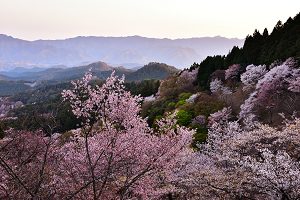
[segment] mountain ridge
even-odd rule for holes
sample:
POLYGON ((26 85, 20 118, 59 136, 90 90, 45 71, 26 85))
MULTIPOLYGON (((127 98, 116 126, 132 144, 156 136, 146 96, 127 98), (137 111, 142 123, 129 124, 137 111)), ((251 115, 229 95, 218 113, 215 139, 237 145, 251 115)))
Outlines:
POLYGON ((170 41, 179 40, 200 39, 212 39, 216 38, 231 39, 244 40, 243 38, 233 37, 227 37, 219 35, 213 36, 192 37, 173 38, 169 38, 163 37, 162 38, 158 37, 153 37, 137 35, 119 36, 103 36, 99 35, 99 36, 94 35, 86 36, 82 35, 71 37, 62 38, 52 39, 37 39, 31 40, 23 38, 14 37, 8 34, 0 33, 0 40, 2 36, 3 37, 8 37, 14 39, 31 42, 44 41, 60 41, 72 39, 81 38, 140 38, 149 39, 168 40, 172 40, 170 41))
POLYGON ((86 72, 90 70, 94 76, 100 79, 106 79, 114 71, 119 76, 125 75, 125 81, 139 81, 149 79, 154 79, 158 80, 163 79, 170 75, 179 71, 178 69, 172 66, 162 63, 152 62, 136 70, 127 69, 122 66, 114 67, 102 61, 98 61, 87 65, 78 66, 74 67, 66 68, 55 67, 51 68, 47 68, 43 70, 37 71, 33 71, 31 70, 27 71, 23 71, 23 73, 15 74, 12 76, 7 76, 12 72, 1 74, 0 72, 0 78, 3 77, 3 80, 12 81, 66 81, 78 79, 82 77, 86 72))
MULTIPOLYGON (((224 54, 228 53, 233 46, 241 46, 244 40, 238 39, 231 39, 219 36, 213 37, 186 38, 176 39, 170 39, 150 38, 139 36, 116 37, 80 36, 72 38, 56 40, 38 40, 30 41, 16 38, 2 34, 0 34, 0 70, 10 69, 16 67, 49 67, 55 65, 77 66, 101 60, 112 65, 117 66, 123 63, 139 63, 144 65, 150 62, 159 62, 182 68, 189 66, 194 62, 204 59, 207 55, 224 54)), ((138 67, 136 66, 127 66, 130 67, 138 67)))

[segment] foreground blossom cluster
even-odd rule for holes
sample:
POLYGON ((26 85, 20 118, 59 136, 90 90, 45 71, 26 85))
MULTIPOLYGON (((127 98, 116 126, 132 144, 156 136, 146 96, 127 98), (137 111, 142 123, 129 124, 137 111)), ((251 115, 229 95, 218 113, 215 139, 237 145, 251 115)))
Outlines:
POLYGON ((119 79, 113 74, 109 77, 104 85, 93 87, 89 84, 92 78, 91 74, 87 73, 82 80, 73 82, 74 90, 63 91, 63 97, 70 102, 74 115, 82 120, 82 128, 72 132, 70 136, 52 137, 44 137, 41 133, 13 132, 4 140, 0 143, 0 198, 9 199, 142 199, 157 198, 169 194, 174 189, 170 183, 173 168, 180 166, 181 160, 191 153, 189 146, 191 142, 193 131, 177 126, 173 119, 164 119, 158 122, 158 131, 155 131, 147 125, 146 121, 139 116, 141 98, 133 96, 128 92, 124 90, 123 79, 119 79))
POLYGON ((244 130, 237 121, 229 121, 230 115, 230 108, 225 108, 211 117, 212 122, 210 126, 207 143, 199 145, 200 151, 192 154, 186 163, 185 168, 177 173, 174 179, 178 188, 177 189, 182 192, 182 196, 186 199, 268 199, 272 200, 277 199, 300 199, 300 164, 299 160, 300 146, 300 120, 296 119, 289 121, 280 129, 276 129, 266 125, 258 124, 253 130, 244 130))

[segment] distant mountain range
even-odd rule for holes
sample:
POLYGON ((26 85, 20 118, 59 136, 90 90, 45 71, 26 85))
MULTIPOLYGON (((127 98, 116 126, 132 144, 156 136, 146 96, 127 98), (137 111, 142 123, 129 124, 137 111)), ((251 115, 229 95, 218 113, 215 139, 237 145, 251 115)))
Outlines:
POLYGON ((234 38, 230 39, 222 37, 208 37, 184 39, 163 39, 147 38, 138 36, 122 37, 78 37, 62 40, 44 40, 28 41, 15 38, 6 35, 0 34, 0 70, 8 70, 17 67, 33 68, 34 67, 42 68, 63 65, 69 67, 83 65, 101 60, 113 66, 123 66, 129 68, 133 68, 138 67, 150 62, 160 62, 181 68, 189 67, 193 62, 199 62, 209 55, 227 54, 233 46, 241 46, 244 40, 234 38))
POLYGON ((93 75, 100 79, 105 79, 114 71, 119 76, 125 75, 126 81, 137 81, 149 79, 154 79, 158 80, 166 78, 166 77, 179 71, 178 69, 172 66, 162 63, 152 62, 136 70, 131 69, 127 69, 123 67, 113 67, 104 62, 96 62, 91 64, 75 67, 71 67, 67 68, 63 67, 48 68, 46 69, 36 68, 27 70, 26 68, 16 68, 10 71, 5 72, 5 71, 0 72, 0 80, 9 81, 28 81, 32 82, 37 81, 67 81, 81 78, 89 69, 93 75))

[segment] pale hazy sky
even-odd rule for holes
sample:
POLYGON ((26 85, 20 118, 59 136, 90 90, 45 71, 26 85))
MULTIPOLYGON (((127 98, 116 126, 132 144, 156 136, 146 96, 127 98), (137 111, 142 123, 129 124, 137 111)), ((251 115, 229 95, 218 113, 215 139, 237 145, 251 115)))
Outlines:
POLYGON ((181 38, 211 36, 219 36, 244 38, 248 34, 253 32, 255 28, 261 31, 266 27, 271 31, 278 20, 284 21, 290 16, 294 16, 300 12, 300 0, 286 0, 282 1, 276 0, 0 0, 0 34, 7 34, 16 37, 29 40, 42 39, 59 39, 77 36, 123 36, 138 35, 150 37, 165 38, 181 38))

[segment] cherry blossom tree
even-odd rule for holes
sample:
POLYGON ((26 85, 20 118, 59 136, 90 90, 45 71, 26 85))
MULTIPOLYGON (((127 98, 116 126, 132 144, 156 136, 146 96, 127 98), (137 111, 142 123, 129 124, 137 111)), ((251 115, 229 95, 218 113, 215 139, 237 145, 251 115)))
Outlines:
POLYGON ((291 92, 299 93, 300 91, 300 76, 298 73, 296 78, 295 76, 293 79, 289 80, 289 85, 288 90, 293 91, 291 92))
POLYGON ((56 141, 50 137, 44 137, 43 133, 41 132, 32 133, 24 131, 15 131, 11 130, 5 134, 8 136, 0 142, 0 176, 1 174, 0 195, 0 199, 41 199, 39 198, 49 199, 53 198, 53 192, 48 186, 52 179, 52 169, 55 169, 56 163, 56 155, 54 154, 53 143, 56 141))
POLYGON ((279 151, 275 153, 267 149, 263 149, 259 151, 260 155, 260 159, 247 156, 242 164, 245 167, 251 170, 252 174, 250 181, 257 187, 261 189, 260 190, 268 195, 270 199, 300 199, 300 163, 296 161, 285 151, 279 151))
POLYGON ((195 81, 196 77, 197 77, 198 69, 193 69, 195 70, 184 70, 180 73, 179 78, 178 82, 179 81, 188 81, 192 82, 195 81))
POLYGON ((180 161, 181 157, 191 152, 189 145, 191 142, 193 132, 185 128, 177 126, 175 120, 167 119, 158 122, 158 133, 148 127, 146 121, 139 116, 140 106, 140 97, 133 97, 129 92, 125 91, 123 86, 124 78, 119 79, 113 74, 107 80, 105 84, 101 87, 92 88, 88 83, 92 74, 88 74, 81 80, 73 83, 75 89, 62 92, 65 99, 70 101, 73 112, 77 117, 83 119, 82 137, 75 142, 71 142, 65 145, 62 152, 65 164, 61 166, 63 172, 68 170, 71 176, 61 177, 57 181, 63 184, 68 180, 79 179, 78 184, 74 184, 72 190, 70 197, 74 196, 85 197, 92 194, 93 199, 105 198, 108 199, 119 197, 120 199, 135 198, 139 197, 146 198, 157 196, 168 191, 168 185, 166 180, 168 179, 168 170, 173 167, 180 161))
POLYGON ((210 89, 212 93, 221 93, 221 95, 228 95, 232 93, 232 91, 227 87, 223 85, 222 81, 218 79, 214 79, 214 80, 210 82, 210 89))
POLYGON ((214 79, 214 80, 210 82, 210 91, 213 93, 215 93, 221 90, 222 88, 222 81, 218 79, 214 79))
POLYGON ((196 80, 198 71, 198 67, 197 69, 191 70, 186 69, 180 72, 178 76, 176 76, 176 80, 175 84, 182 90, 188 91, 192 89, 196 80))
POLYGON ((214 95, 221 100, 225 102, 229 105, 233 104, 232 103, 232 97, 230 95, 232 94, 232 90, 228 87, 223 85, 222 81, 218 79, 215 79, 210 82, 210 89, 213 95, 214 95))
POLYGON ((233 147, 229 142, 233 138, 240 134, 242 132, 238 122, 230 122, 229 119, 231 115, 231 108, 224 108, 224 109, 213 114, 209 118, 209 129, 207 142, 198 146, 200 151, 193 154, 187 160, 184 169, 178 170, 175 177, 177 182, 177 186, 181 189, 181 196, 188 199, 206 198, 211 199, 225 199, 242 198, 245 194, 238 192, 242 190, 241 184, 246 175, 242 169, 238 167, 238 160, 235 158, 236 154, 234 151, 233 147))
POLYGON ((235 64, 230 66, 229 67, 226 71, 225 69, 225 80, 232 79, 240 78, 239 77, 239 75, 241 71, 241 66, 239 64, 235 64))
POLYGON ((249 118, 249 116, 255 114, 255 109, 259 107, 270 112, 270 122, 272 122, 272 110, 279 108, 286 108, 286 110, 290 115, 295 109, 296 103, 299 96, 294 92, 297 92, 297 86, 300 75, 300 70, 295 67, 295 62, 293 59, 289 59, 280 65, 274 67, 258 80, 257 80, 264 72, 264 67, 262 66, 256 69, 260 72, 253 76, 250 75, 252 71, 255 72, 256 68, 252 66, 242 76, 244 81, 246 85, 252 83, 258 82, 255 86, 255 90, 251 93, 248 99, 241 105, 240 118, 249 118))
POLYGON ((211 116, 212 123, 209 129, 207 143, 199 145, 200 150, 187 159, 185 168, 177 171, 177 185, 180 189, 182 198, 193 199, 203 198, 216 199, 298 199, 300 194, 299 177, 300 179, 300 164, 299 159, 300 119, 289 120, 281 129, 273 128, 267 125, 257 124, 256 128, 250 131, 242 129, 237 121, 229 121, 230 115, 230 111, 227 107, 211 116))
POLYGON ((92 87, 89 83, 92 77, 91 73, 87 73, 82 80, 72 82, 74 89, 64 91, 63 96, 70 104, 74 115, 82 121, 82 128, 72 131, 70 137, 63 135, 55 139, 32 133, 10 134, 15 137, 8 137, 0 142, 0 171, 1 177, 0 192, 1 198, 22 199, 133 199, 152 199, 167 195, 174 190, 170 181, 173 175, 171 170, 182 164, 181 160, 193 152, 190 147, 194 131, 176 125, 176 121, 170 117, 157 122, 158 126, 157 130, 150 128, 144 119, 139 116, 141 97, 133 96, 129 92, 125 91, 123 86, 124 78, 118 79, 113 73, 102 86, 92 87))
POLYGON ((246 68, 246 72, 243 73, 240 78, 241 78, 241 82, 244 84, 244 88, 242 89, 246 90, 250 88, 255 87, 256 83, 267 73, 266 66, 264 65, 254 66, 256 65, 248 65, 246 68))

